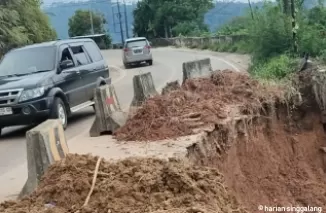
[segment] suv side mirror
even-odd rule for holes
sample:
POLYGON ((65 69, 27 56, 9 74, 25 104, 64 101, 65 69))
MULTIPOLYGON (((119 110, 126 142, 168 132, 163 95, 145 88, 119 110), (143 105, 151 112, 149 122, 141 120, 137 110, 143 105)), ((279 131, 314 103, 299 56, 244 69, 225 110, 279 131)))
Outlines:
POLYGON ((152 46, 152 42, 150 40, 149 42, 150 46, 152 46))
POLYGON ((74 64, 72 60, 65 60, 61 62, 60 65, 60 69, 62 70, 74 67, 74 64))

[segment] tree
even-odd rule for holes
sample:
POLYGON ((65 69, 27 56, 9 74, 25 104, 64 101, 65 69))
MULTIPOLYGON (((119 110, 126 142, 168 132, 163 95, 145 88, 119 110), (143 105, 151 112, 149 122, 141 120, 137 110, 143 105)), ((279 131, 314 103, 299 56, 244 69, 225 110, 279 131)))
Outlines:
POLYGON ((0 56, 12 48, 31 43, 41 42, 43 41, 52 40, 56 38, 56 33, 51 27, 47 16, 42 12, 40 8, 41 2, 37 0, 2 0, 0 3, 0 21, 1 25, 0 30, 0 56))
POLYGON ((21 1, 19 6, 17 10, 21 17, 21 21, 25 28, 26 28, 26 32, 29 36, 30 40, 34 43, 38 43, 44 41, 52 40, 56 38, 57 37, 56 33, 50 25, 49 20, 47 15, 41 11, 40 7, 41 3, 40 0, 23 0, 25 1, 21 1))
POLYGON ((207 30, 207 26, 205 26, 204 21, 204 15, 209 9, 213 7, 212 0, 142 0, 137 3, 137 6, 133 13, 134 17, 134 33, 140 36, 145 36, 149 38, 158 37, 170 37, 176 35, 180 33, 189 33, 189 27, 193 28, 195 23, 195 28, 203 31, 207 30))
POLYGON ((249 10, 250 16, 240 16, 232 18, 227 24, 221 26, 218 31, 217 34, 224 35, 234 35, 238 34, 243 35, 247 35, 248 33, 248 23, 250 23, 254 21, 253 16, 253 11, 250 7, 250 12, 249 10))
POLYGON ((93 26, 94 32, 95 34, 99 34, 106 33, 104 26, 105 23, 106 25, 106 21, 103 14, 99 13, 96 13, 92 11, 86 10, 76 10, 75 14, 70 18, 68 23, 69 27, 69 29, 68 33, 70 37, 88 35, 92 34, 91 20, 91 16, 93 21, 93 26))
POLYGON ((208 27, 205 25, 201 23, 195 22, 197 21, 191 21, 193 22, 187 21, 189 22, 180 22, 175 25, 172 29, 173 34, 177 36, 180 35, 184 35, 195 36, 203 33, 208 31, 208 27))

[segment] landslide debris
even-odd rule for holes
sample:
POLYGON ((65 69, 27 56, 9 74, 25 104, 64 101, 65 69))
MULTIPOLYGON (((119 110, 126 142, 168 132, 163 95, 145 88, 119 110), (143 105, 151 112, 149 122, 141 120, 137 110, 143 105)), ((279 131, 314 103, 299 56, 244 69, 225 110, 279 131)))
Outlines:
POLYGON ((209 133, 205 142, 200 142, 190 149, 188 156, 196 165, 209 166, 216 168, 225 176, 226 184, 231 194, 237 198, 238 202, 250 212, 257 212, 258 205, 290 207, 289 206, 307 207, 308 206, 326 209, 326 154, 320 149, 326 146, 326 136, 323 127, 320 122, 320 114, 315 112, 301 112, 296 115, 295 125, 291 125, 287 119, 287 110, 278 112, 278 119, 274 117, 260 117, 254 120, 244 129, 242 124, 233 128, 226 125, 222 126, 209 133))
MULTIPOLYGON (((91 187, 94 170, 98 158, 86 155, 69 155, 66 159, 51 166, 43 178, 37 190, 29 197, 21 201, 6 202, 0 205, 0 212, 11 213, 38 213, 42 212, 55 213, 69 212, 74 213, 116 213, 138 212, 153 213, 176 213, 257 212, 258 205, 289 207, 316 207, 326 209, 326 156, 320 149, 325 146, 326 137, 320 118, 320 112, 313 93, 318 87, 311 87, 311 73, 301 73, 297 74, 300 91, 303 96, 302 105, 292 108, 285 104, 279 104, 274 108, 274 112, 251 118, 245 115, 262 114, 267 105, 284 101, 284 90, 278 87, 262 85, 244 74, 225 71, 213 74, 210 78, 189 80, 180 89, 176 83, 169 85, 170 89, 166 90, 165 95, 155 97, 147 101, 127 123, 128 128, 116 131, 116 138, 133 140, 156 139, 191 134, 195 127, 188 122, 195 119, 197 123, 215 124, 215 128, 207 134, 205 139, 188 148, 188 159, 196 165, 189 165, 182 161, 172 159, 168 161, 151 158, 130 158, 113 163, 101 162, 95 188, 87 208, 82 206, 91 187), (231 119, 224 123, 220 122, 229 118, 232 105, 240 109, 240 118, 235 122, 231 119), (243 211, 243 207, 250 211, 243 211)), ((324 103, 324 84, 320 84, 319 94, 321 107, 324 103)))
POLYGON ((316 68, 299 73, 295 73, 291 78, 296 84, 296 90, 300 92, 301 98, 300 105, 290 106, 286 104, 276 105, 275 112, 264 116, 258 116, 253 119, 245 119, 225 125, 220 125, 212 131, 208 133, 205 141, 199 142, 188 149, 188 157, 198 165, 215 167, 225 175, 226 184, 231 192, 243 206, 247 208, 249 212, 257 212, 258 205, 286 207, 315 207, 316 212, 321 212, 321 209, 326 209, 326 152, 321 148, 326 147, 326 137, 320 109, 325 109, 326 92, 326 72, 319 72, 316 68))
POLYGON ((116 131, 114 134, 117 140, 132 141, 158 140, 189 135, 194 133, 194 130, 217 123, 229 116, 230 110, 233 106, 239 108, 242 114, 252 114, 259 113, 264 106, 272 104, 283 99, 284 91, 278 87, 274 86, 264 86, 244 73, 235 72, 228 70, 217 71, 208 78, 188 79, 180 88, 176 82, 172 82, 168 84, 164 94, 153 97, 146 101, 141 108, 136 111, 135 115, 127 121, 126 125, 116 131))
POLYGON ((235 199, 230 196, 224 186, 224 178, 216 169, 205 167, 192 166, 180 161, 171 159, 169 161, 151 158, 130 158, 112 163, 101 161, 94 190, 87 207, 82 207, 91 187, 95 166, 98 158, 87 155, 68 155, 65 159, 52 165, 43 177, 37 189, 31 196, 19 201, 5 202, 0 205, 0 212, 11 213, 28 213, 50 212, 54 213, 73 212, 86 213, 91 212, 106 213, 110 212, 115 213, 144 213, 148 212, 157 213, 195 213, 199 212, 203 213, 220 212, 224 213, 237 212, 245 212, 239 208, 235 199), (49 204, 52 207, 44 207, 49 204))

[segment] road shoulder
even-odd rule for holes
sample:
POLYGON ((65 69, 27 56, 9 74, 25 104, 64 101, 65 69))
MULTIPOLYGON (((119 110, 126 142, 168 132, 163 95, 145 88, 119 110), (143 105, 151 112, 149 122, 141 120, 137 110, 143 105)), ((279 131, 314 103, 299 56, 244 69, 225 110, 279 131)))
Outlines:
POLYGON ((224 52, 217 52, 209 50, 192 49, 186 48, 179 48, 171 46, 169 47, 161 47, 156 49, 164 51, 165 50, 173 50, 181 52, 192 52, 190 53, 205 55, 214 56, 224 60, 234 65, 241 71, 247 71, 251 61, 251 56, 247 54, 232 53, 224 52))

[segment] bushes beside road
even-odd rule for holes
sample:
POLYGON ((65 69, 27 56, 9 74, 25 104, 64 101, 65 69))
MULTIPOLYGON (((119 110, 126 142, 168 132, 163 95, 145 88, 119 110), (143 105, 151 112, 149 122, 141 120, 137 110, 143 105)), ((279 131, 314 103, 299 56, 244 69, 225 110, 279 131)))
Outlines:
POLYGON ((296 10, 295 26, 292 25, 293 18, 291 13, 287 12, 283 7, 283 1, 276 3, 265 2, 262 8, 254 8, 245 15, 241 17, 234 18, 231 22, 218 30, 217 35, 222 35, 231 39, 220 39, 213 38, 208 40, 203 37, 191 43, 188 47, 192 48, 205 49, 220 52, 232 52, 244 54, 250 54, 252 57, 252 65, 249 72, 258 78, 277 79, 283 78, 289 73, 294 72, 293 62, 297 57, 302 57, 303 53, 307 53, 312 57, 318 60, 322 63, 326 63, 326 38, 325 34, 326 24, 323 20, 326 15, 326 9, 321 5, 317 5, 311 9, 307 9, 302 5, 298 4, 296 10), (238 37, 239 33, 243 35, 242 39, 233 39, 233 37, 238 37))
MULTIPOLYGON (((252 63, 248 71, 253 77, 263 79, 267 79, 274 80, 281 79, 285 77, 289 74, 295 71, 297 67, 296 59, 290 54, 284 53, 285 54, 276 55, 272 57, 267 58, 259 59, 252 57, 252 63)), ((217 52, 225 52, 245 54, 252 54, 252 49, 246 41, 242 40, 237 42, 231 43, 225 43, 209 45, 190 46, 191 49, 211 50, 217 52)), ((319 58, 326 62, 326 52, 319 58)))

